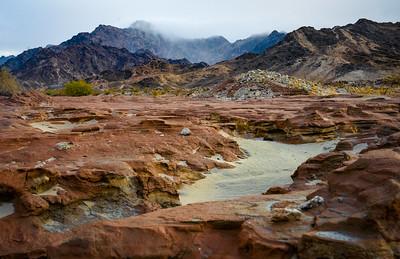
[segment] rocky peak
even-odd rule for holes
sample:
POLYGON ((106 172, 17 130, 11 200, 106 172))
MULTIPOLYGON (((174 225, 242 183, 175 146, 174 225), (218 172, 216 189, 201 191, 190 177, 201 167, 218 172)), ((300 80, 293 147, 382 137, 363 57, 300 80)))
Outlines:
POLYGON ((263 54, 251 60, 246 61, 246 67, 243 63, 239 66, 248 68, 254 66, 253 68, 259 68, 271 70, 308 79, 322 81, 356 81, 361 79, 374 81, 382 78, 389 74, 394 73, 400 69, 400 23, 378 23, 364 19, 360 19, 357 23, 343 26, 337 26, 333 28, 325 28, 318 30, 312 27, 302 27, 288 34, 281 43, 269 49, 263 54))
POLYGON ((272 37, 282 34, 283 33, 281 33, 276 30, 274 30, 267 36, 272 37))
POLYGON ((361 18, 354 24, 359 25, 365 26, 368 25, 374 25, 379 23, 376 22, 365 18, 361 18))
POLYGON ((15 57, 12 55, 8 56, 1 56, 0 59, 0 66, 7 62, 9 60, 15 57))
POLYGON ((71 39, 64 42, 60 44, 62 47, 66 47, 74 45, 86 43, 90 43, 91 41, 90 33, 84 32, 82 33, 80 33, 72 37, 71 39))
POLYGON ((221 36, 215 36, 207 38, 195 39, 172 39, 156 30, 154 25, 145 21, 135 21, 130 27, 123 29, 107 25, 100 25, 91 33, 80 33, 61 45, 68 46, 85 42, 91 42, 102 45, 120 48, 125 48, 133 53, 141 49, 148 49, 156 55, 162 58, 171 59, 180 59, 185 58, 192 62, 204 62, 212 64, 239 56, 247 52, 253 52, 257 45, 257 52, 263 52, 266 48, 270 47, 280 41, 283 37, 277 31, 270 35, 274 37, 272 41, 268 35, 259 35, 242 40, 231 44, 227 39, 221 36), (259 45, 262 41, 266 42, 259 45))
POLYGON ((109 25, 100 25, 91 33, 95 35, 97 34, 106 33, 111 33, 115 32, 114 33, 119 31, 120 29, 116 27, 109 25))

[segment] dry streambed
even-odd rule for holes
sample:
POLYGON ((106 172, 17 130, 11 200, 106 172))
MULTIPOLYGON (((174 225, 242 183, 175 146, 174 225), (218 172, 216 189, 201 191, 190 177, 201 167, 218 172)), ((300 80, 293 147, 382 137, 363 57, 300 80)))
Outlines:
POLYGON ((400 254, 398 233, 399 153, 399 99, 325 98, 299 97, 243 102, 222 102, 213 100, 171 99, 153 99, 114 97, 54 98, 46 107, 28 98, 29 106, 19 103, 0 102, 0 192, 3 196, 0 200, 0 256, 58 258, 62 255, 91 258, 118 257, 157 258, 176 257, 199 258, 213 255, 234 258, 290 258, 294 256, 301 258, 391 258, 400 254), (237 143, 218 134, 220 128, 241 133, 247 132, 266 139, 291 143, 317 142, 337 138, 342 139, 333 152, 325 153, 336 147, 335 142, 300 145, 288 145, 271 142, 237 139, 249 156, 243 160, 237 143), (178 186, 201 179, 200 174, 212 168, 229 168, 229 160, 236 168, 211 170, 204 179, 184 187, 180 192, 183 203, 214 200, 230 200, 193 204, 162 210, 158 208, 177 206, 179 201, 178 186), (272 188, 268 190, 269 195, 251 195, 263 193, 272 185, 289 184, 294 181, 288 188, 272 188), (191 135, 181 135, 182 128, 190 128, 191 135))
MULTIPOLYGON (((322 153, 332 151, 335 147, 337 142, 336 140, 325 142, 294 145, 290 144, 284 144, 276 142, 253 139, 236 138, 235 139, 243 150, 249 155, 245 158, 232 164, 236 167, 229 169, 220 169, 216 168, 207 173, 205 178, 198 181, 191 185, 185 185, 179 190, 181 203, 184 205, 199 202, 214 201, 231 199, 243 196, 260 194, 267 190, 270 186, 284 185, 292 183, 291 176, 298 166, 310 158, 322 153)), ((214 159, 222 159, 220 156, 214 159)))

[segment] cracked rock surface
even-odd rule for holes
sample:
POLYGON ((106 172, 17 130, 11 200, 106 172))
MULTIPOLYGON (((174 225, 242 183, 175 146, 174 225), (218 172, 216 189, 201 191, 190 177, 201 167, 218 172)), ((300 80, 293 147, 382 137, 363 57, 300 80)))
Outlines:
POLYGON ((212 99, 163 98, 104 96, 71 98, 65 97, 44 97, 35 93, 13 99, 0 98, 0 241, 0 256, 10 257, 89 258, 127 257, 180 258, 290 258, 295 255, 301 258, 395 258, 400 256, 400 209, 399 204, 400 180, 400 99, 343 97, 329 98, 301 96, 231 102, 212 99), (224 167, 244 156, 236 142, 218 133, 221 129, 232 134, 245 135, 289 143, 307 143, 340 138, 336 149, 309 159, 292 174, 293 185, 271 188, 266 194, 239 198, 231 201, 211 202, 180 206, 178 188, 180 184, 193 182, 205 176, 200 173, 216 167, 224 167), (313 200, 324 201, 301 212, 296 209, 313 200), (180 134, 183 128, 189 128, 192 134, 184 137, 180 134), (219 154, 223 159, 209 159, 219 154))

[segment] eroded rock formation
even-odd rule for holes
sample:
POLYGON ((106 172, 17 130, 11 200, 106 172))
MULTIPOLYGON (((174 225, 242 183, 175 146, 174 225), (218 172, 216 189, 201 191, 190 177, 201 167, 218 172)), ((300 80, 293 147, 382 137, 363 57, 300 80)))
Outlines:
POLYGON ((394 258, 399 256, 399 178, 400 158, 399 151, 399 99, 342 97, 328 98, 300 96, 238 102, 176 98, 161 98, 106 96, 72 98, 29 95, 11 99, 1 99, 0 106, 0 241, 0 256, 65 258, 76 257, 123 257, 192 258, 213 257, 250 258, 290 258, 295 255, 301 258, 394 258), (265 195, 246 197, 231 201, 202 203, 173 208, 179 204, 178 185, 201 179, 203 171, 216 167, 227 167, 231 165, 210 158, 218 153, 228 162, 244 156, 236 143, 220 134, 219 129, 235 134, 245 134, 293 143, 302 143, 337 138, 341 138, 336 150, 313 158, 301 165, 293 175, 293 185, 272 189, 265 195), (183 128, 190 129, 190 135, 180 135, 183 128), (313 206, 304 206, 307 201, 312 201, 313 206))

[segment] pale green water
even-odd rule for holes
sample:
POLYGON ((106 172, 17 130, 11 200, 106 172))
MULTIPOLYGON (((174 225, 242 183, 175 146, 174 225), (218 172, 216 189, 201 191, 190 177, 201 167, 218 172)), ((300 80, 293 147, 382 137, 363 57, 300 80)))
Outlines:
POLYGON ((203 179, 198 181, 191 185, 185 185, 179 190, 182 205, 193 203, 209 201, 226 200, 242 196, 260 194, 266 191, 269 187, 279 185, 290 184, 292 181, 290 177, 298 166, 310 158, 335 148, 337 141, 332 141, 321 143, 316 143, 296 145, 292 145, 260 140, 236 138, 236 140, 242 148, 249 153, 249 157, 236 163, 234 169, 214 169, 203 179))

